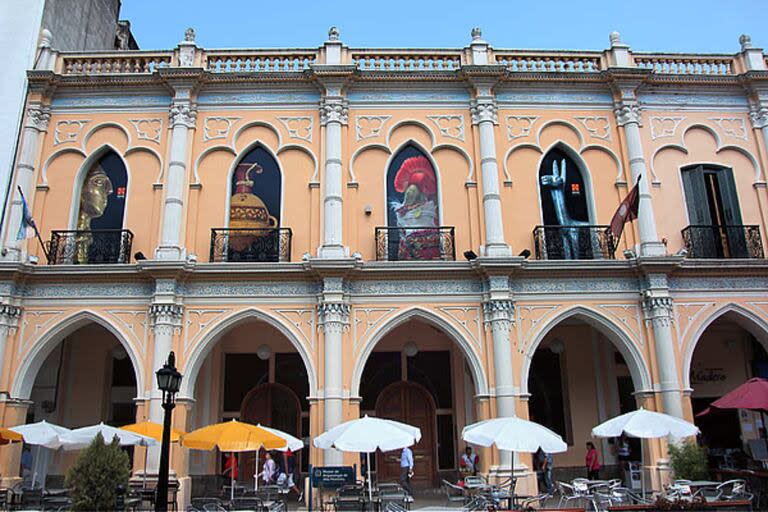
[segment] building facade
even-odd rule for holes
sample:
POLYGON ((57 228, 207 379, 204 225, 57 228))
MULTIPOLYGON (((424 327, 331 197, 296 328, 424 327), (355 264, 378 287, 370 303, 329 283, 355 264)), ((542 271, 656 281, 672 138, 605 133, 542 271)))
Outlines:
MULTIPOLYGON (((72 427, 103 420, 119 423, 163 418, 154 373, 174 350, 183 379, 173 423, 186 431, 230 417, 268 424, 307 438, 367 412, 420 425, 424 437, 416 449, 416 485, 429 487, 456 470, 463 447, 459 432, 468 423, 500 416, 527 416, 562 433, 571 448, 554 459, 560 468, 580 468, 593 425, 639 406, 693 420, 693 413, 746 377, 764 373, 768 340, 768 270, 760 237, 766 232, 768 109, 767 57, 742 35, 740 52, 726 56, 635 53, 614 33, 605 52, 504 50, 491 47, 475 28, 469 46, 460 49, 390 50, 348 48, 334 28, 320 48, 299 50, 211 50, 198 47, 191 28, 175 50, 72 54, 41 47, 37 68, 30 71, 25 120, 2 237, 0 358, 3 426, 44 419, 72 427), (617 238, 607 229, 615 210, 637 182, 639 190, 639 217, 617 238), (22 216, 22 192, 46 243, 17 237, 22 216)), ((216 455, 173 447, 173 468, 187 494, 221 471, 216 455)), ((482 449, 482 471, 501 476, 512 466, 533 487, 529 458, 482 449)), ((748 414, 730 419, 730 432, 714 425, 709 436, 740 447, 762 426, 748 414)), ((353 455, 307 448, 302 455, 302 466, 354 463, 353 455)), ((3 476, 17 474, 19 448, 0 447, 3 476)), ((376 459, 379 479, 394 478, 398 470, 393 453, 376 459)), ((664 469, 665 445, 647 443, 649 466, 664 469)), ((607 440, 599 446, 604 465, 616 463, 607 440)), ((53 460, 52 472, 63 472, 69 460, 53 460)), ((145 471, 138 449, 134 471, 145 471)))

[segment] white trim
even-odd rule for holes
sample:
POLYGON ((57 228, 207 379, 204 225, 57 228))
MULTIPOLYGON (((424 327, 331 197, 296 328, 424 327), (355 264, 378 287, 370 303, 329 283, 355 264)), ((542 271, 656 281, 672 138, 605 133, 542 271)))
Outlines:
POLYGON ((129 130, 121 124, 111 121, 100 123, 90 128, 84 137, 82 142, 81 147, 84 153, 87 153, 87 146, 90 139, 95 133, 99 129, 107 127, 114 127, 120 129, 125 135, 127 139, 127 148, 131 148, 133 145, 131 136, 129 130))
MULTIPOLYGON (((275 154, 280 155, 284 151, 291 150, 295 150, 300 151, 308 155, 311 159, 313 163, 313 173, 310 179, 310 183, 319 183, 319 164, 314 154, 310 149, 305 146, 300 144, 291 143, 280 147, 275 154)), ((282 168, 281 173, 282 175, 282 168)))
POLYGON ((279 129, 272 124, 268 122, 260 120, 257 120, 246 123, 237 129, 235 131, 232 138, 231 148, 237 152, 236 148, 240 136, 242 132, 250 128, 258 126, 267 128, 271 130, 275 133, 277 140, 277 146, 278 148, 282 147, 282 137, 279 129))
POLYGON ((431 146, 434 147, 436 143, 436 138, 433 131, 429 126, 422 122, 416 119, 406 119, 399 121, 391 126, 387 133, 385 143, 388 147, 391 146, 391 138, 394 131, 398 128, 402 126, 411 125, 420 127, 424 129, 429 134, 431 142, 431 146))
POLYGON ((84 159, 88 157, 86 153, 80 149, 75 147, 66 147, 55 151, 49 155, 42 167, 41 173, 40 182, 37 186, 48 186, 48 182, 47 175, 49 165, 57 158, 62 155, 66 153, 74 153, 80 155, 84 159))

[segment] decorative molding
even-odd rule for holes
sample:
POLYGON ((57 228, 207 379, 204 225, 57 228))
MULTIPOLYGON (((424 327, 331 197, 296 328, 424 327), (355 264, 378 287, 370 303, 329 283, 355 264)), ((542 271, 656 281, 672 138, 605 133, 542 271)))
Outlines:
POLYGON ((635 302, 634 304, 598 304, 597 306, 623 325, 627 330, 640 345, 643 345, 641 310, 635 302))
POLYGON ((682 291, 702 291, 706 292, 718 290, 725 291, 759 290, 768 292, 768 278, 756 276, 747 277, 735 276, 733 277, 671 277, 669 280, 669 286, 671 290, 682 291))
POLYGON ((51 115, 49 108, 40 106, 30 106, 27 110, 27 118, 24 126, 28 128, 32 128, 42 132, 47 130, 51 115))
POLYGON ((144 309, 138 310, 116 309, 106 311, 110 316, 118 322, 140 342, 141 349, 141 353, 145 355, 147 348, 147 329, 149 322, 147 311, 144 309))
POLYGON ((356 140, 359 141, 365 139, 379 137, 385 125, 392 116, 388 115, 375 116, 371 115, 366 115, 364 116, 356 116, 355 121, 356 140))
POLYGON ((611 141, 611 126, 608 117, 602 116, 578 116, 574 118, 579 121, 590 135, 595 138, 608 141, 611 141))
POLYGON ((427 117, 433 122, 443 136, 455 139, 463 142, 465 139, 464 115, 428 115, 427 117))
POLYGON ((196 107, 185 102, 179 102, 172 105, 169 110, 169 120, 171 128, 175 127, 177 125, 183 125, 189 128, 194 128, 197 117, 197 111, 196 107))
POLYGON ((536 121, 541 116, 528 116, 506 115, 506 127, 507 139, 511 141, 517 138, 527 137, 530 133, 536 121))
POLYGON ((498 109, 494 98, 486 97, 481 97, 471 101, 470 109, 472 118, 472 124, 478 124, 484 122, 491 122, 498 125, 498 109))
POLYGON ((61 120, 56 123, 54 134, 54 145, 72 142, 75 142, 79 137, 85 125, 91 121, 86 119, 87 120, 61 120))
POLYGON ((748 140, 745 120, 743 118, 735 117, 720 117, 718 118, 709 118, 709 120, 715 122, 725 135, 728 136, 744 140, 748 140))
POLYGON ((308 308, 297 308, 275 309, 274 311, 292 325, 302 337, 306 345, 313 348, 315 347, 315 337, 316 313, 314 308, 308 308))
MULTIPOLYGON (((483 320, 481 317, 481 311, 480 307, 474 306, 446 306, 438 308, 448 315, 461 326, 481 354, 483 352, 481 340, 482 338, 482 328, 483 320)), ((507 331, 509 328, 509 323, 506 323, 507 331)))
POLYGON ((354 352, 356 353, 358 349, 358 345, 359 341, 367 340, 370 332, 374 328, 390 313, 397 308, 392 307, 355 307, 353 314, 353 325, 352 323, 354 352))
POLYGON ((690 329, 702 315, 710 310, 717 303, 711 302, 675 302, 674 307, 675 326, 678 334, 678 343, 680 347, 687 338, 688 332, 690 329))
POLYGON ((752 125, 754 128, 761 129, 768 127, 768 107, 759 107, 751 110, 749 114, 752 125))
POLYGON ((151 284, 145 283, 92 283, 74 281, 70 283, 54 283, 24 284, 20 289, 20 294, 25 298, 87 299, 92 298, 116 297, 125 298, 147 298, 152 295, 153 288, 151 284))
POLYGON ((65 309, 47 310, 38 310, 25 308, 23 315, 20 319, 19 326, 20 331, 18 336, 21 341, 18 345, 17 355, 21 356, 32 343, 31 342, 37 339, 40 335, 48 330, 60 317, 64 313, 65 309), (32 329, 31 333, 28 331, 32 329))
POLYGON ((340 97, 323 97, 320 102, 320 122, 323 127, 330 122, 336 122, 344 125, 348 124, 348 117, 349 109, 347 100, 340 97))
POLYGON ((185 308, 184 333, 184 342, 183 351, 186 355, 194 345, 195 340, 201 335, 210 324, 219 320, 222 316, 231 311, 231 308, 185 308))
POLYGON ((530 342, 529 336, 536 328, 539 323, 554 312, 561 308, 562 304, 529 304, 527 305, 519 305, 515 307, 518 345, 518 349, 520 353, 525 353, 530 342))
POLYGON ((652 140, 674 136, 681 122, 685 120, 685 117, 663 116, 652 116, 649 118, 650 122, 650 127, 652 140))
POLYGON ((137 133, 137 139, 146 140, 159 144, 160 142, 163 126, 163 120, 160 118, 152 118, 150 119, 129 119, 129 121, 134 127, 137 133))
POLYGON ((638 280, 633 278, 596 279, 575 277, 566 279, 562 278, 538 279, 529 278, 513 279, 511 285, 514 294, 564 294, 568 293, 587 294, 610 294, 640 291, 638 280))
POLYGON ((617 124, 622 127, 630 123, 635 123, 642 126, 641 117, 641 108, 636 104, 621 104, 613 110, 616 117, 617 124))
POLYGON ((306 141, 311 143, 312 141, 314 117, 309 116, 297 116, 293 117, 276 117, 284 126, 290 137, 306 141))
POLYGON ((190 282, 185 285, 184 293, 186 297, 241 297, 250 299, 259 298, 273 299, 277 297, 313 296, 318 293, 318 285, 312 282, 287 280, 280 282, 226 282, 222 281, 190 282))
POLYGON ((226 139, 231 129, 241 118, 239 117, 209 116, 204 119, 203 129, 203 141, 206 142, 217 139, 226 139))
POLYGON ((393 280, 360 280, 351 282, 350 293, 354 295, 371 296, 380 296, 435 295, 442 296, 476 294, 482 293, 482 282, 470 279, 463 280, 459 279, 453 280, 393 280))

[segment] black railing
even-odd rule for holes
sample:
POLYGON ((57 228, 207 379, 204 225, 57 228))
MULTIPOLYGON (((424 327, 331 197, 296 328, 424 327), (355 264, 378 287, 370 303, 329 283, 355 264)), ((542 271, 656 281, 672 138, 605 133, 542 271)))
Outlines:
POLYGON ((764 258, 764 254, 759 226, 755 225, 691 225, 682 230, 682 234, 688 258, 754 259, 764 258))
POLYGON ((536 259, 543 260, 572 260, 613 259, 616 247, 614 237, 608 226, 594 225, 566 226, 548 225, 535 226, 533 231, 536 259))
POLYGON ((61 264, 99 264, 130 263, 133 235, 130 230, 91 230, 89 231, 53 231, 48 245, 49 253, 48 263, 52 265, 61 264))
POLYGON ((290 262, 292 233, 290 228, 215 228, 211 230, 210 262, 290 262))
POLYGON ((375 232, 376 244, 376 258, 381 261, 432 260, 438 260, 451 261, 455 260, 455 244, 454 227, 416 228, 377 227, 375 232))

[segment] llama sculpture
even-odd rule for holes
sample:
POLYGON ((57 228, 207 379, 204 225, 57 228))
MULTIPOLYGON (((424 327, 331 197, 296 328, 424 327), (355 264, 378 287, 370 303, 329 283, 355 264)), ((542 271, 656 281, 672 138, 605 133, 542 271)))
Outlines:
POLYGON ((566 160, 562 159, 560 169, 556 160, 553 163, 552 175, 543 175, 540 179, 541 186, 549 190, 553 203, 558 224, 561 228, 557 230, 562 240, 564 259, 579 259, 580 253, 579 247, 580 228, 589 226, 588 222, 576 220, 571 218, 568 213, 565 202, 566 166, 566 160))

